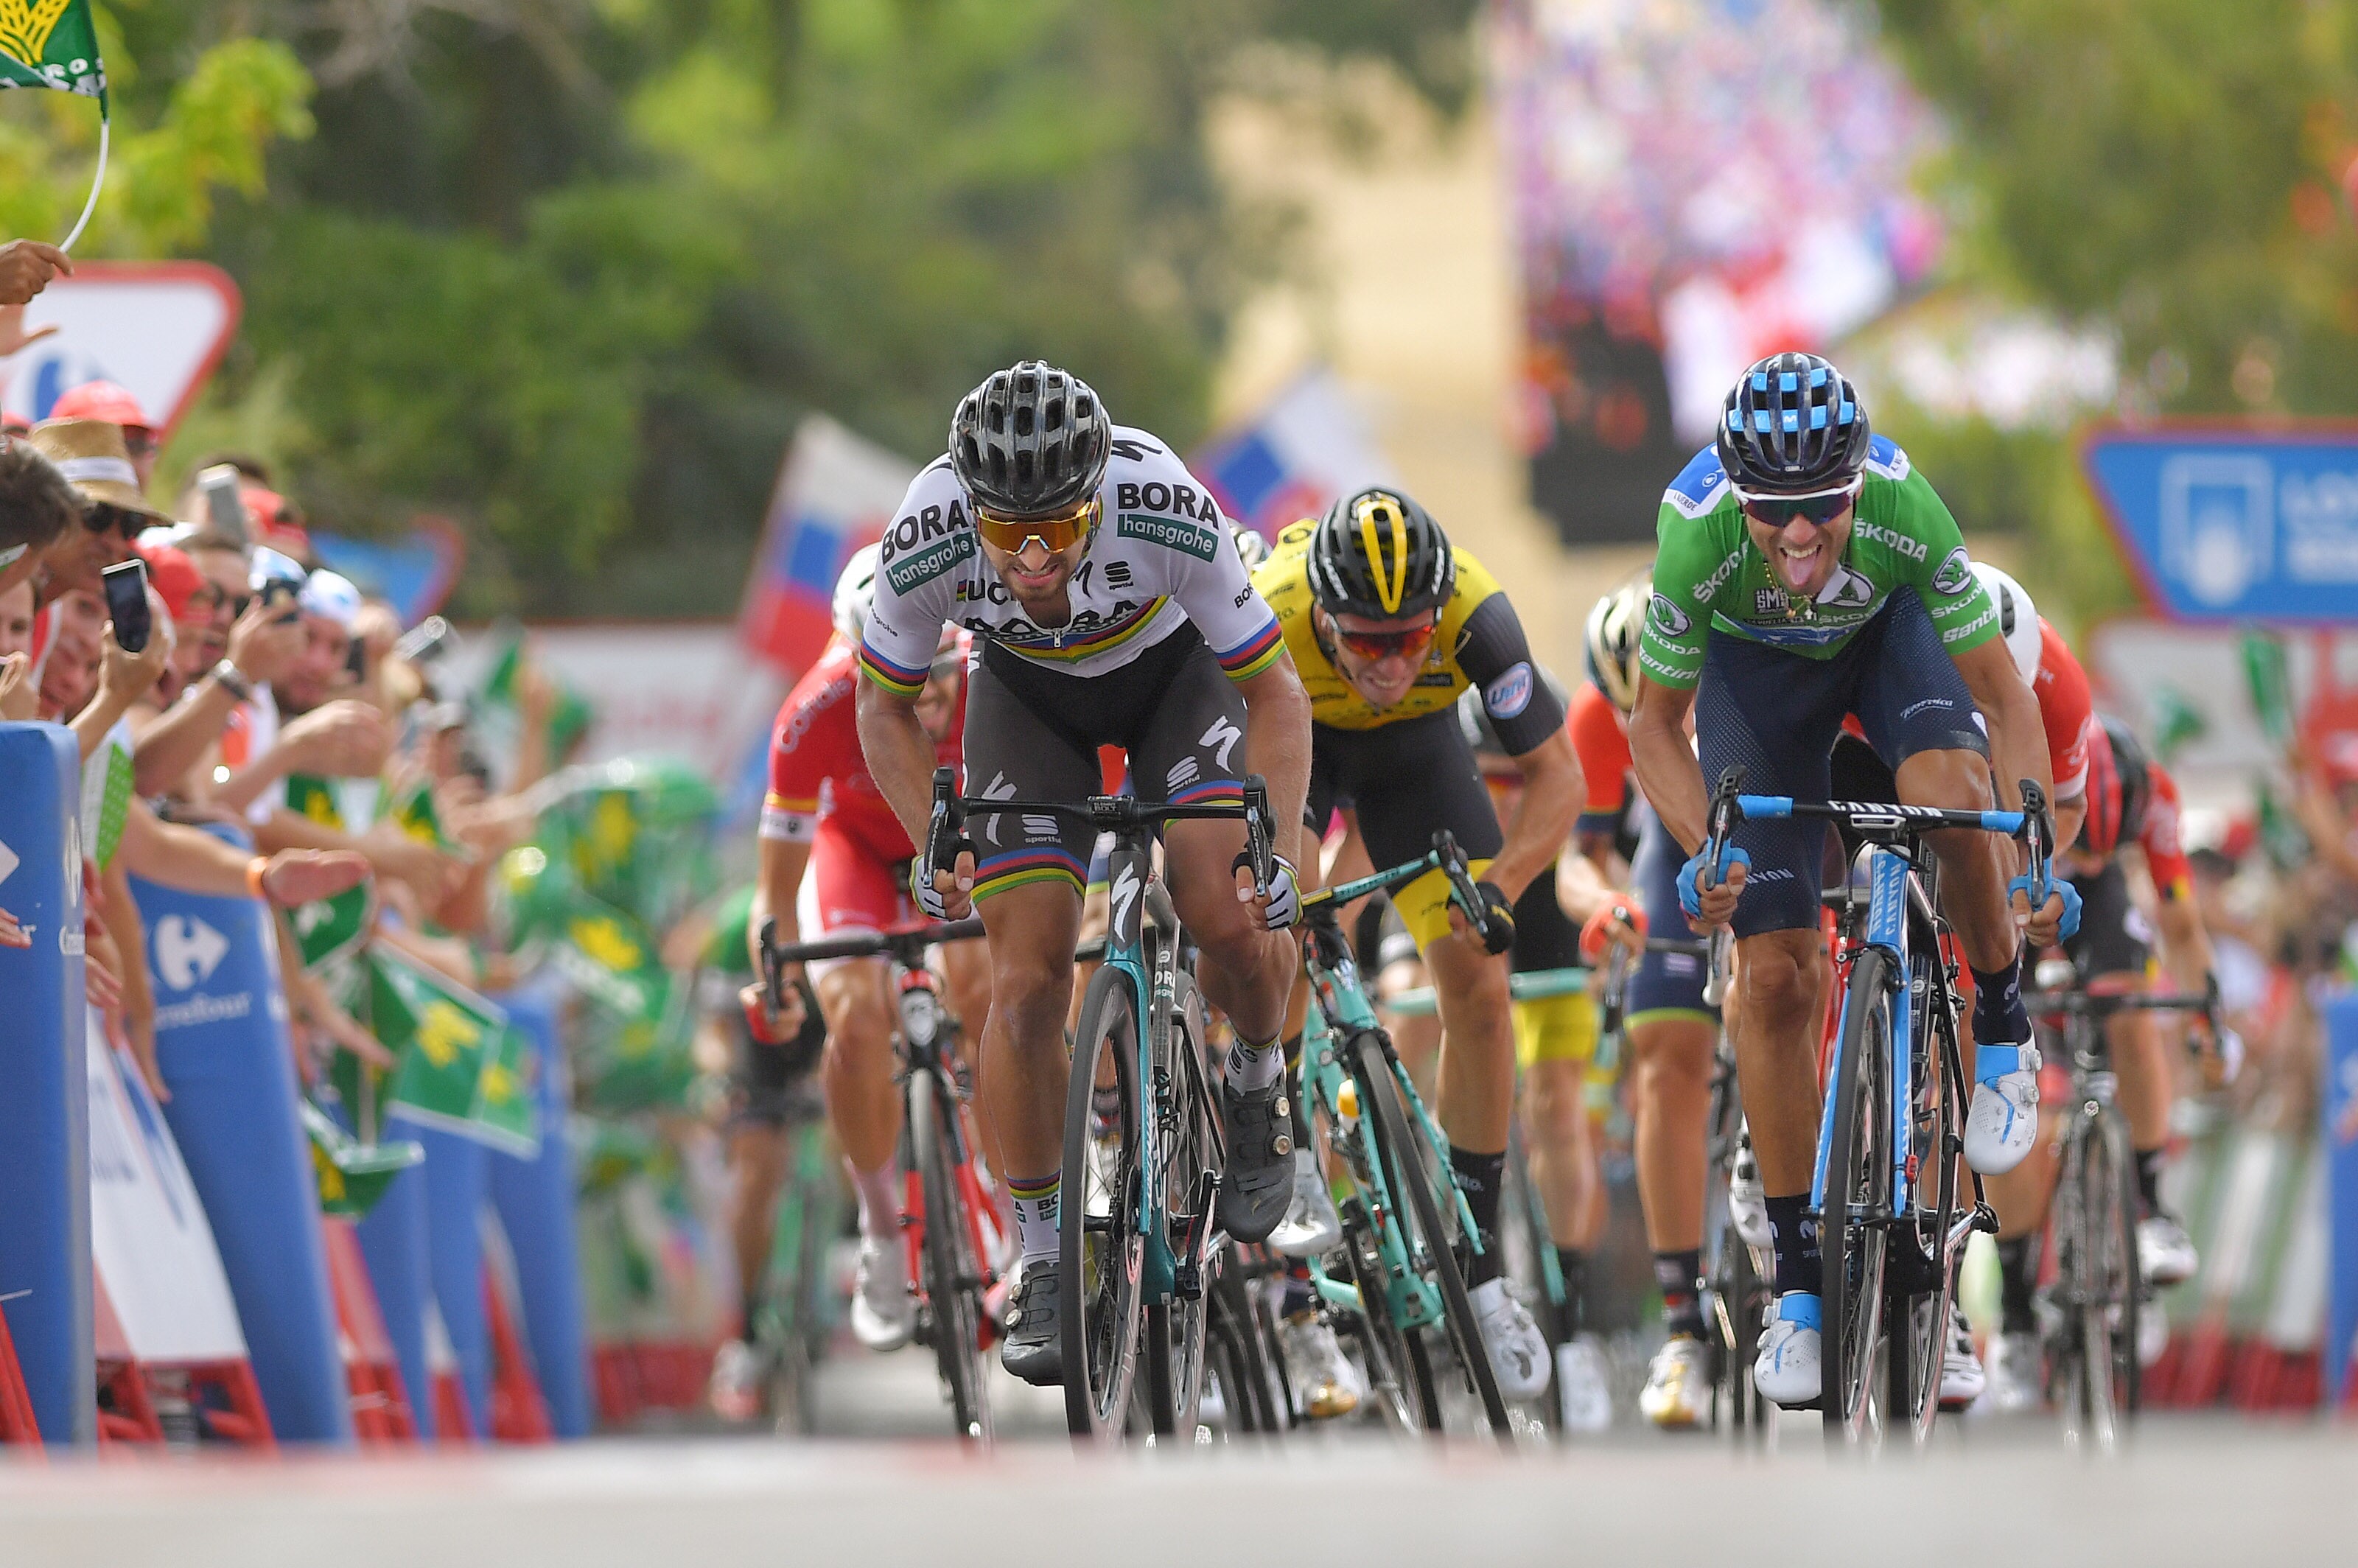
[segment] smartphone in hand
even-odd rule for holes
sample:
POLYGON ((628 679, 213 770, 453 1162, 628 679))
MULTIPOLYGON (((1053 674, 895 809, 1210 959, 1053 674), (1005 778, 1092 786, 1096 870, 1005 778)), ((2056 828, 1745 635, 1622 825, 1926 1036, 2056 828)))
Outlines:
POLYGON ((117 643, 127 652, 138 654, 146 648, 153 631, 145 559, 135 557, 103 568, 103 577, 104 594, 117 643))
POLYGON ((252 530, 242 495, 243 476, 233 464, 217 464, 203 470, 199 477, 199 488, 204 499, 211 531, 243 546, 252 542, 252 530))

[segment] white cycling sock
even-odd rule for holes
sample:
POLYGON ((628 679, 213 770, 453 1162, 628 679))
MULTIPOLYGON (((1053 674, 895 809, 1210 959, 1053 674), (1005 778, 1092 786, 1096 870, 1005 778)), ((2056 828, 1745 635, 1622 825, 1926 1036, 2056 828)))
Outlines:
POLYGON ((1277 1080, 1283 1068, 1283 1052, 1280 1044, 1274 1041, 1263 1045, 1249 1045, 1239 1034, 1235 1040, 1227 1059, 1226 1075, 1228 1082, 1239 1090, 1250 1091, 1263 1087, 1277 1080))
POLYGON ((1060 1177, 1052 1173, 1049 1177, 1028 1180, 1011 1177, 1006 1182, 1018 1228, 1021 1249, 1020 1266, 1026 1268, 1038 1261, 1054 1261, 1059 1255, 1058 1229, 1060 1177))
POLYGON ((899 1240, 902 1174, 896 1161, 891 1161, 875 1172, 860 1173, 847 1157, 844 1162, 857 1195, 860 1225, 862 1237, 890 1249, 899 1240))

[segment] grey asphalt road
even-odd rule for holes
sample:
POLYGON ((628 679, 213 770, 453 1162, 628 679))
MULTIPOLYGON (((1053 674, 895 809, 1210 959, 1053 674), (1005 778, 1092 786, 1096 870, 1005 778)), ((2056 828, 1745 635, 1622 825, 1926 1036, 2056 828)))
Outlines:
POLYGON ((687 1431, 546 1449, 383 1458, 190 1459, 0 1464, 0 1565, 136 1568, 426 1568, 481 1564, 588 1568, 723 1564, 1226 1564, 1314 1553, 1359 1563, 1459 1568, 1531 1563, 1782 1565, 1951 1561, 1968 1565, 2325 1564, 2358 1562, 2358 1428, 2305 1423, 2150 1418, 2127 1451, 2103 1460, 2068 1452, 2048 1423, 1970 1423, 1927 1453, 1829 1460, 1809 1418, 1794 1418, 1768 1452, 1634 1432, 1576 1448, 1409 1447, 1377 1437, 1333 1436, 1281 1449, 1207 1448, 1076 1457, 1063 1437, 1055 1397, 1008 1384, 998 1405, 1007 1440, 988 1458, 954 1446, 925 1362, 906 1355, 832 1363, 820 1405, 828 1437, 811 1442, 687 1431))

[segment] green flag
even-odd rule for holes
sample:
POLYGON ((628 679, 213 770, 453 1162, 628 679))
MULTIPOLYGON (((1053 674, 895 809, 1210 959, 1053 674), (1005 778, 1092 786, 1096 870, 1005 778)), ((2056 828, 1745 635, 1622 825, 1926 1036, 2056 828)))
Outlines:
POLYGON ((2287 658, 2283 642, 2270 633, 2248 628, 2240 635, 2242 658, 2253 705, 2264 735, 2280 750, 2292 740, 2295 727, 2287 658))
POLYGON ((480 1141, 525 1160, 538 1155, 541 1136, 537 1087, 542 1065, 537 1046, 521 1031, 512 1026, 503 1029, 482 1076, 481 1098, 474 1119, 474 1136, 480 1141))
MULTIPOLYGON (((372 931, 373 885, 365 881, 341 894, 294 907, 289 915, 306 970, 331 969, 364 944, 372 931)), ((322 826, 355 833, 367 827, 376 804, 377 785, 374 780, 328 779, 294 773, 286 779, 286 802, 288 808, 322 826)))
POLYGON ((0 0, 0 88, 51 89, 92 96, 105 103, 106 83, 89 0, 0 0))
POLYGON ((503 1011, 454 981, 413 964, 396 953, 377 948, 368 956, 373 976, 371 1020, 375 1034, 398 1058, 387 1103, 406 1117, 471 1137, 479 1137, 484 1079, 495 1061, 508 1023, 503 1011))
POLYGON ((2180 689, 2166 683, 2155 687, 2151 701, 2156 730, 2156 753, 2166 765, 2171 762, 2180 749, 2208 733, 2208 723, 2199 708, 2180 689))

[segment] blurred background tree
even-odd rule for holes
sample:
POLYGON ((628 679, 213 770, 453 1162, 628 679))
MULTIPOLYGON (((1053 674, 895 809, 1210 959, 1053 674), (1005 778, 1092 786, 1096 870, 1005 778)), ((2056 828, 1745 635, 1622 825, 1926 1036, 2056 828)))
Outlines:
MULTIPOLYGON (((2358 8, 2343 0, 1877 0, 1885 30, 1917 85, 1948 117, 1951 146, 1938 177, 1956 227, 1952 254, 1957 279, 2109 336, 2118 346, 2118 414, 2132 420, 2158 415, 2346 416, 2358 411, 2358 229, 2353 229, 2350 179, 2358 148, 2358 8)), ((2035 427, 2004 432, 1984 421, 1939 421, 1903 408, 1888 422, 1957 506, 1967 526, 2024 525, 2052 568, 2061 599, 2082 617, 2132 605, 2136 595, 2101 532, 2064 434, 2035 427)))
MULTIPOLYGON (((1211 171, 1202 125, 1249 50, 1275 47, 1388 61, 1444 109, 1468 96, 1472 0, 1389 0, 1342 8, 1294 0, 108 0, 100 9, 128 119, 170 130, 210 102, 234 51, 268 61, 259 103, 221 112, 247 139, 186 124, 182 189, 220 192, 220 210, 175 212, 130 192, 94 233, 94 254, 207 253, 239 278, 246 321, 214 391, 166 457, 167 481, 207 447, 233 441, 272 459, 320 525, 365 535, 437 511, 467 527, 473 554, 454 606, 460 614, 705 614, 730 612, 785 441, 803 414, 822 409, 914 458, 939 450, 954 399, 990 368, 1033 353, 1085 367, 1119 416, 1185 442, 1200 435, 1228 320, 1278 260, 1286 214, 1233 200, 1211 171)), ((70 198, 72 160, 57 114, 10 117, 0 175, 53 165, 51 208, 70 198)), ((1 210, 26 234, 63 227, 30 202, 1 210)))

